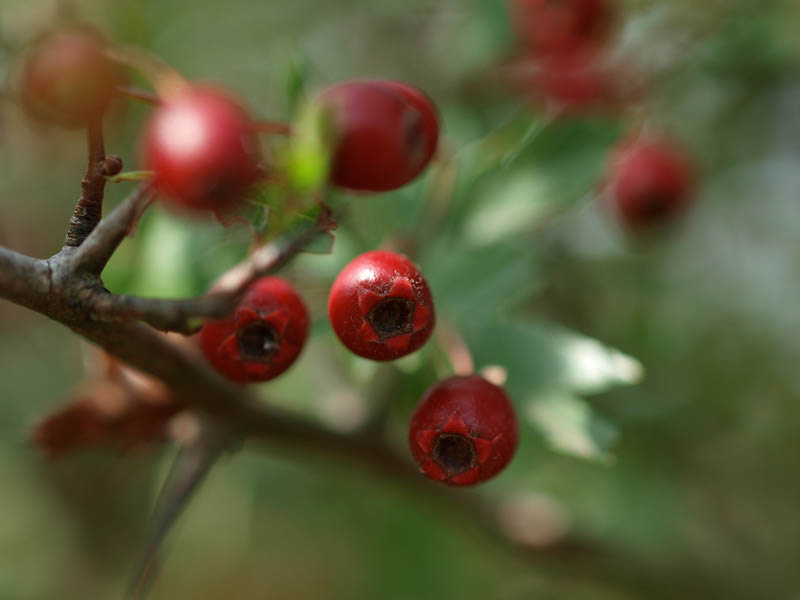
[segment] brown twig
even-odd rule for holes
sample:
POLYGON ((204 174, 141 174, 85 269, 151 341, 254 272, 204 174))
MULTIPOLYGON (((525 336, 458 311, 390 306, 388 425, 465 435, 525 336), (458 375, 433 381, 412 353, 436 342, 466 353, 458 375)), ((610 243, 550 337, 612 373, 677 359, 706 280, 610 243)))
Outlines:
POLYGON ((85 270, 94 275, 99 275, 119 245, 135 226, 144 211, 148 207, 154 196, 154 189, 146 183, 139 186, 107 217, 99 223, 80 246, 70 257, 72 268, 77 271, 85 270))
POLYGON ((106 182, 104 169, 105 153, 102 126, 102 116, 91 119, 88 125, 87 132, 89 155, 87 171, 82 181, 82 192, 70 221, 70 225, 65 241, 65 247, 79 247, 100 221, 102 216, 104 190, 106 182))
POLYGON ((5 298, 15 303, 38 310, 39 306, 46 302, 50 287, 50 270, 47 261, 37 259, 17 253, 0 246, 0 298, 5 298))
MULTIPOLYGON (((230 313, 238 300, 255 279, 276 272, 297 254, 318 235, 329 232, 335 225, 328 209, 324 206, 315 222, 299 231, 260 248, 245 261, 232 269, 222 277, 211 292, 203 296, 181 300, 143 298, 132 296, 110 294, 102 288, 95 286, 86 288, 81 295, 85 307, 95 320, 117 322, 138 320, 145 322, 162 331, 174 331, 187 334, 195 332, 201 319, 223 317, 230 313)), ((104 252, 98 252, 98 257, 106 256, 116 240, 121 240, 124 235, 124 225, 126 218, 132 216, 132 208, 120 212, 117 225, 106 228, 101 224, 97 231, 96 247, 106 248, 104 252)), ((94 274, 101 265, 99 259, 82 263, 94 265, 94 274)), ((86 255, 93 256, 93 252, 89 248, 86 255)), ((128 202, 122 206, 131 206, 128 202)))

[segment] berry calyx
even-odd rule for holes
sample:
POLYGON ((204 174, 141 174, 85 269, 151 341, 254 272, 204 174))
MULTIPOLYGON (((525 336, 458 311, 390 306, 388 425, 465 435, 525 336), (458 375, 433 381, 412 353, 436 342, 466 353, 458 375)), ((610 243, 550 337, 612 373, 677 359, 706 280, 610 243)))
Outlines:
POLYGON ((409 443, 412 454, 424 475, 433 480, 456 486, 466 486, 483 482, 497 475, 512 459, 518 443, 518 423, 514 407, 503 388, 496 386, 479 376, 453 376, 436 383, 423 396, 412 417, 409 428, 409 443))
POLYGON ((434 328, 435 318, 433 299, 427 283, 417 267, 403 255, 386 251, 370 251, 359 256, 349 263, 338 275, 330 291, 328 307, 330 322, 336 334, 345 346, 354 353, 365 358, 380 361, 394 360, 418 350, 428 340, 434 328))
POLYGON ((308 335, 309 319, 307 310, 301 298, 290 284, 278 277, 263 277, 252 284, 231 316, 226 319, 207 321, 199 334, 202 349, 206 357, 218 372, 232 380, 242 382, 254 382, 265 381, 278 376, 291 366, 300 354, 308 335))
POLYGON ((30 113, 39 118, 68 127, 85 126, 89 120, 100 117, 115 97, 118 76, 113 64, 105 54, 106 42, 96 31, 86 28, 56 30, 45 36, 34 45, 25 58, 21 73, 20 86, 23 104, 30 113))
POLYGON ((694 173, 685 152, 672 142, 662 139, 642 139, 623 140, 612 152, 608 168, 609 196, 613 208, 625 224, 634 228, 648 227, 668 221, 684 211, 690 203, 694 185, 694 173))
POLYGON ((509 0, 512 24, 522 42, 531 49, 541 53, 558 53, 575 49, 580 46, 596 44, 603 41, 607 35, 613 20, 612 7, 609 0, 509 0))
POLYGON ((216 210, 226 208, 238 201, 257 177, 257 142, 252 123, 245 109, 229 94, 216 88, 205 86, 193 86, 182 89, 164 100, 164 104, 155 111, 147 127, 143 144, 143 160, 146 169, 155 171, 154 183, 172 202, 188 208, 216 210))
POLYGON ((351 81, 338 84, 323 91, 317 101, 329 116, 334 142, 330 178, 334 185, 351 190, 381 192, 399 188, 415 179, 429 163, 437 147, 439 131, 437 112, 432 100, 419 90, 405 83, 393 81, 351 81))

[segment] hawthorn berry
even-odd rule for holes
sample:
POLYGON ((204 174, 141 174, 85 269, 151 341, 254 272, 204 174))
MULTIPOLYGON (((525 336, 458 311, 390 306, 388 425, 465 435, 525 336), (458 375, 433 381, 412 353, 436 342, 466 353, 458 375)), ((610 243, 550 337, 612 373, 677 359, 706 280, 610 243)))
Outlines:
POLYGON ((417 177, 429 163, 437 147, 439 131, 437 111, 431 99, 418 89, 405 83, 393 81, 365 81, 342 82, 323 91, 318 100, 323 109, 328 111, 334 142, 330 177, 333 184, 340 187, 360 191, 382 192, 402 187, 417 177))
POLYGON ((518 423, 515 410, 505 390, 476 375, 466 376, 454 376, 436 383, 423 396, 412 417, 409 428, 409 442, 412 454, 423 474, 431 479, 451 485, 462 486, 477 484, 495 476, 510 462, 516 450, 518 439, 518 423))
POLYGON ((164 99, 164 104, 155 111, 147 127, 143 144, 143 160, 146 169, 154 171, 154 184, 176 204, 195 209, 218 209, 225 208, 236 202, 256 179, 258 173, 257 142, 253 125, 245 109, 228 93, 213 87, 198 85, 187 87, 164 99))
POLYGON ((534 51, 547 54, 573 50, 580 46, 602 42, 607 35, 613 20, 612 8, 610 0, 509 0, 512 24, 522 42, 534 51))
POLYGON ((265 381, 276 377, 290 367, 300 354, 308 335, 309 319, 307 310, 302 299, 290 284, 278 277, 263 277, 250 286, 232 315, 224 319, 207 321, 200 333, 200 344, 207 359, 219 373, 234 381, 243 382, 254 382, 265 381))
POLYGON ((663 140, 632 139, 621 142, 612 152, 608 168, 609 201, 624 223, 634 228, 656 225, 678 215, 688 207, 692 196, 694 180, 693 170, 686 153, 671 141, 663 140))
POLYGON ((85 126, 90 119, 100 117, 115 97, 118 76, 113 64, 105 54, 106 42, 96 31, 86 28, 73 28, 54 31, 40 39, 25 56, 20 75, 20 88, 23 105, 34 116, 69 127, 85 126))
POLYGON ((618 76, 611 67, 606 56, 592 48, 583 48, 576 50, 544 57, 535 63, 535 72, 533 80, 536 95, 568 112, 584 111, 593 108, 610 107, 620 100, 621 93, 618 76))
POLYGON ((336 334, 345 346, 354 353, 365 358, 380 361, 394 360, 418 350, 428 340, 434 328, 435 318, 433 299, 427 283, 417 267, 401 254, 384 251, 370 251, 359 256, 349 263, 338 275, 330 291, 328 309, 330 322, 336 334))

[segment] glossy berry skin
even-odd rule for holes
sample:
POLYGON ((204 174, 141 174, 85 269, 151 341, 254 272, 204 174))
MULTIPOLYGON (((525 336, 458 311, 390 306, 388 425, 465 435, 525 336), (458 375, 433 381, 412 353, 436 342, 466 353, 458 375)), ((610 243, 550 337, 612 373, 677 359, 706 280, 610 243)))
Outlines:
POLYGON ((580 46, 602 42, 607 35, 613 20, 611 0, 509 0, 512 24, 522 42, 531 49, 541 53, 550 54, 573 50, 580 46))
POLYGON ((200 343, 205 356, 217 371, 231 380, 242 382, 260 382, 275 378, 291 366, 300 354, 308 335, 309 319, 307 310, 301 298, 291 285, 281 278, 273 277, 263 277, 252 284, 231 316, 225 319, 206 322, 200 333, 200 343))
POLYGON ((382 192, 399 188, 414 180, 428 165, 437 147, 439 132, 438 116, 433 102, 423 92, 405 83, 393 81, 369 81, 365 80, 340 83, 323 91, 317 101, 330 119, 334 144, 330 176, 332 183, 339 187, 357 191, 382 192))
POLYGON ((328 308, 330 322, 336 334, 345 346, 354 353, 362 357, 378 361, 387 361, 396 359, 416 351, 429 339, 435 324, 435 314, 432 296, 427 283, 417 267, 401 254, 384 251, 370 251, 359 256, 349 263, 339 274, 330 291, 328 308))
POLYGON ((673 218, 684 211, 690 203, 694 186, 693 170, 684 152, 674 143, 664 140, 633 139, 622 141, 612 153, 608 169, 609 200, 623 222, 634 229, 660 224, 673 218))
POLYGON ((214 210, 227 208, 240 199, 257 177, 257 142, 251 120, 243 107, 226 92, 207 86, 189 86, 166 98, 163 105, 154 112, 145 132, 142 149, 145 168, 155 172, 155 186, 175 204, 189 208, 214 210))
POLYGON ((99 34, 89 29, 74 28, 55 31, 42 38, 29 52, 25 58, 20 77, 20 87, 23 103, 27 110, 36 117, 68 127, 85 126, 89 120, 100 117, 114 99, 118 78, 113 64, 105 54, 106 43, 99 34))
POLYGON ((478 375, 450 377, 433 385, 422 398, 412 417, 409 428, 409 443, 412 454, 424 475, 436 481, 455 486, 467 486, 483 482, 495 476, 510 462, 516 450, 518 441, 518 421, 513 405, 503 388, 493 385, 478 375))

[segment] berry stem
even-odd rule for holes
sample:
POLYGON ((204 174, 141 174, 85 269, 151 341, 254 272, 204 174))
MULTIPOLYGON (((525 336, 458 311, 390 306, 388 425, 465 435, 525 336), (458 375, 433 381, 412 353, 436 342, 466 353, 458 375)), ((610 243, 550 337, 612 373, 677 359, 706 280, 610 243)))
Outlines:
POLYGON ((163 97, 170 94, 187 85, 185 79, 177 72, 159 58, 138 48, 127 46, 115 46, 107 49, 106 54, 111 60, 138 71, 156 88, 158 97, 163 97))
POLYGON ((257 132, 284 136, 288 136, 292 134, 292 129, 291 124, 274 121, 262 120, 254 123, 254 128, 257 132))
POLYGON ((163 102, 159 96, 153 92, 133 86, 119 85, 116 89, 119 94, 156 106, 160 106, 163 102))
POLYGON ((104 162, 106 158, 102 126, 102 116, 90 120, 87 129, 88 151, 89 156, 87 170, 82 181, 82 192, 70 221, 69 229, 66 236, 65 247, 79 247, 100 221, 102 214, 102 209, 106 179, 104 173, 104 162))
POLYGON ((454 375, 470 375, 474 373, 474 362, 468 346, 466 342, 458 330, 451 322, 440 320, 435 332, 435 336, 440 345, 444 350, 449 359, 454 375))

